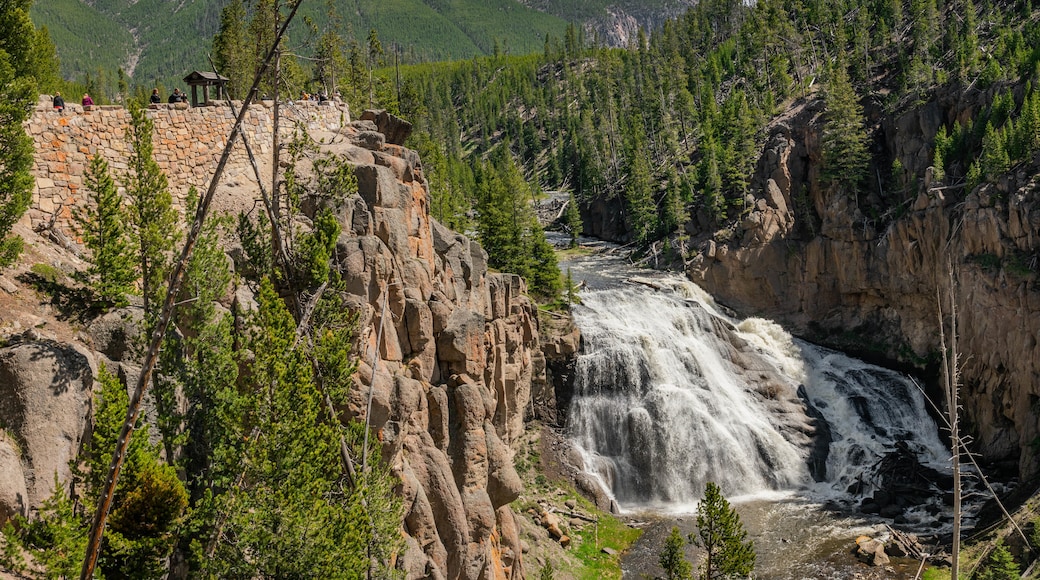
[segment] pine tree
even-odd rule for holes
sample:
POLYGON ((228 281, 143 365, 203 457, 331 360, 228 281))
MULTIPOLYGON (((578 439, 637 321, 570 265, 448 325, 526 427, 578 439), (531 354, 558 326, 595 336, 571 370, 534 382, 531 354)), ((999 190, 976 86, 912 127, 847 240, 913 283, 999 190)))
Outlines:
MULTIPOLYGON (((158 578, 165 577, 164 563, 173 548, 172 535, 187 505, 187 494, 174 469, 160 462, 158 449, 148 442, 148 426, 142 425, 133 432, 127 458, 116 492, 98 566, 109 577, 158 578)), ((98 378, 101 387, 96 404, 96 418, 89 452, 88 497, 92 504, 98 500, 129 404, 126 387, 102 365, 98 378)))
MULTIPOLYGON (((372 565, 387 566, 390 554, 399 547, 400 501, 391 493, 394 483, 376 453, 371 453, 372 464, 359 471, 365 476, 351 489, 342 484, 337 428, 322 420, 324 405, 315 384, 311 362, 301 348, 294 348, 295 323, 269 281, 263 280, 258 298, 259 306, 248 345, 254 356, 245 385, 252 400, 240 420, 254 429, 240 454, 222 458, 230 465, 239 465, 241 488, 234 486, 215 498, 215 509, 226 517, 226 524, 219 536, 212 557, 200 560, 205 572, 216 576, 357 578, 366 577, 372 565)), ((354 450, 363 431, 356 426, 346 433, 354 450)))
POLYGON ((665 571, 667 580, 692 580, 692 567, 685 557, 686 538, 681 533, 678 528, 673 526, 670 534, 658 559, 660 564, 665 571))
POLYGON ((865 174, 869 157, 867 146, 867 137, 864 126, 864 114, 855 91, 850 82, 844 65, 839 62, 832 69, 825 97, 825 124, 822 135, 823 161, 823 177, 833 184, 844 183, 854 189, 858 187, 865 174))
POLYGON ((570 234, 570 240, 569 247, 573 248, 578 246, 578 239, 582 232, 583 224, 577 201, 572 191, 568 197, 567 207, 565 211, 564 220, 570 234))
POLYGON ((229 93, 236 98, 242 99, 246 97, 245 93, 251 85, 254 73, 253 56, 246 33, 246 8, 243 0, 232 0, 221 10, 219 30, 213 39, 212 47, 214 63, 219 73, 229 79, 228 86, 229 93))
POLYGON ((153 123, 147 116, 145 110, 136 102, 130 106, 131 122, 127 129, 126 138, 131 150, 128 163, 129 169, 125 182, 126 193, 131 202, 130 221, 134 229, 140 269, 145 312, 149 316, 155 315, 165 291, 165 285, 169 270, 172 249, 179 238, 178 220, 166 178, 153 157, 153 123))
POLYGON ((975 577, 979 580, 1018 580, 1020 577, 1020 569, 1010 552, 1002 542, 998 542, 996 546, 989 556, 984 567, 975 577))
POLYGON ((89 285, 98 299, 109 305, 122 306, 127 303, 125 295, 131 292, 138 277, 136 268, 135 249, 132 245, 126 225, 126 214, 105 160, 99 155, 94 155, 84 177, 90 203, 83 211, 74 211, 74 217, 81 230, 84 243, 91 253, 90 260, 91 266, 81 274, 83 281, 89 285))
POLYGON ((0 5, 0 269, 8 266, 17 259, 23 244, 21 238, 10 234, 14 225, 29 207, 33 184, 31 169, 33 161, 33 142, 21 125, 29 116, 38 94, 34 63, 37 35, 29 16, 30 0, 14 0, 0 5))
POLYGON ((747 539, 747 533, 736 511, 723 496, 719 487, 713 481, 706 484, 705 495, 697 509, 697 533, 689 536, 690 542, 706 551, 705 559, 700 568, 699 579, 710 580, 735 576, 740 577, 749 575, 754 569, 756 557, 753 542, 747 539))
POLYGON ((343 39, 336 32, 336 25, 339 21, 333 2, 327 2, 327 15, 329 19, 328 29, 319 38, 315 56, 314 79, 321 86, 328 96, 332 96, 337 90, 339 82, 347 80, 344 77, 348 65, 344 53, 343 39))
POLYGON ((628 214, 628 227, 632 234, 633 241, 641 245, 649 243, 658 228, 657 210, 654 198, 654 188, 653 175, 647 156, 645 138, 641 127, 637 125, 632 134, 627 153, 627 161, 628 178, 624 188, 624 197, 628 214))
MULTIPOLYGON (((226 294, 232 276, 225 255, 220 245, 220 231, 230 227, 230 219, 223 216, 213 216, 207 219, 187 265, 179 296, 176 320, 178 340, 162 350, 153 392, 158 412, 157 423, 169 458, 181 458, 180 463, 193 477, 186 481, 193 498, 197 500, 201 483, 211 482, 214 477, 210 470, 214 449, 222 444, 222 439, 233 445, 236 436, 232 423, 223 423, 224 404, 233 407, 240 398, 234 388, 238 370, 230 333, 231 315, 218 313, 215 303, 226 294)), ((188 215, 193 215, 198 199, 197 193, 193 187, 188 194, 188 215)))
MULTIPOLYGON (((87 545, 87 530, 81 518, 76 512, 74 502, 69 498, 65 488, 55 473, 53 494, 44 500, 38 511, 38 517, 24 529, 24 546, 29 550, 37 564, 43 566, 45 578, 52 579, 74 578, 78 576, 83 555, 87 545)), ((6 529, 5 536, 11 538, 6 529)))
POLYGON ((987 180, 993 182, 1010 168, 1010 159, 1006 145, 1004 132, 995 128, 991 123, 987 123, 982 142, 982 152, 979 159, 980 169, 983 177, 987 180))

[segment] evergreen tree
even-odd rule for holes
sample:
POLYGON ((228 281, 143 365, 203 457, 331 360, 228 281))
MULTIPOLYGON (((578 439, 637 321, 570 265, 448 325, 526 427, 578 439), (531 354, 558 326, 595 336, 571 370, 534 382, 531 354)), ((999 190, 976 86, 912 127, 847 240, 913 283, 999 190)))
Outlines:
POLYGON ((126 138, 131 148, 125 185, 127 195, 131 202, 130 220, 136 237, 145 311, 147 315, 152 316, 159 314, 154 310, 161 304, 169 271, 172 250, 179 238, 178 219, 169 189, 167 179, 153 157, 153 122, 147 116, 144 108, 135 102, 130 106, 131 122, 127 129, 126 138))
MULTIPOLYGON (((55 474, 53 494, 44 500, 38 511, 38 518, 31 522, 24 530, 24 545, 29 550, 37 564, 43 567, 45 579, 54 580, 77 577, 80 571, 83 555, 86 551, 87 543, 87 529, 81 518, 76 512, 75 506, 55 474)), ((10 542, 14 537, 5 528, 4 537, 10 542)))
MULTIPOLYGON (((132 434, 126 461, 117 486, 99 560, 99 567, 106 577, 153 578, 166 577, 165 560, 173 550, 173 534, 187 505, 187 494, 173 467, 161 463, 157 448, 148 443, 148 425, 139 425, 132 434)), ((91 513, 99 498, 127 411, 129 400, 125 386, 102 365, 97 379, 101 386, 95 404, 96 414, 88 453, 85 494, 91 513)))
POLYGON ((569 196, 564 216, 564 220, 570 235, 570 241, 569 246, 573 248, 578 246, 578 239, 582 232, 583 224, 577 201, 572 191, 569 196))
POLYGON ((673 526, 670 534, 658 559, 660 564, 665 571, 667 580, 692 580, 692 567, 685 557, 686 538, 681 533, 677 527, 673 526))
MULTIPOLYGON (((226 255, 220 245, 220 232, 229 228, 230 219, 225 216, 212 216, 206 220, 187 265, 177 301, 176 321, 179 339, 162 349, 153 392, 158 412, 157 422, 168 457, 178 459, 185 472, 193 475, 185 481, 194 500, 199 498, 200 482, 211 482, 215 476, 209 471, 215 449, 226 442, 233 445, 235 437, 233 423, 224 421, 234 414, 223 411, 222 405, 234 406, 240 398, 234 390, 237 368, 230 332, 231 316, 218 313, 215 303, 226 294, 231 278, 226 255)), ((191 188, 188 195, 187 215, 194 215, 198 197, 196 190, 191 188)))
MULTIPOLYGON (((372 464, 359 470, 365 477, 349 489, 342 484, 336 428, 323 419, 323 402, 315 385, 311 363, 301 349, 293 349, 295 323, 269 281, 262 282, 249 346, 254 356, 246 381, 252 400, 242 420, 254 430, 241 455, 223 459, 241 467, 241 488, 233 487, 216 498, 216 509, 227 519, 212 556, 201 560, 206 573, 219 576, 356 578, 366 577, 372 565, 388 566, 390 554, 399 548, 400 502, 392 493, 394 482, 380 463, 378 452, 371 454, 372 464)), ((356 445, 362 432, 356 428, 349 432, 351 445, 356 445)))
POLYGON ((1010 552, 1002 542, 998 542, 996 546, 987 559, 986 563, 982 569, 975 577, 979 580, 1018 580, 1020 577, 1020 569, 1010 552))
POLYGON ((346 80, 344 77, 348 66, 344 52, 343 39, 335 32, 339 19, 333 2, 327 2, 328 29, 319 38, 315 54, 314 79, 330 97, 337 91, 339 83, 346 80))
POLYGON ((74 217, 80 228, 84 243, 91 253, 90 260, 91 266, 81 274, 83 281, 89 285, 98 299, 109 305, 122 306, 127 303, 125 295, 132 292, 138 276, 136 268, 135 249, 130 240, 126 225, 126 214, 105 160, 99 155, 94 155, 84 177, 90 204, 83 211, 74 211, 74 217))
POLYGON ((855 91, 850 82, 844 65, 839 62, 832 68, 825 96, 825 123, 821 140, 823 152, 823 177, 833 184, 847 184, 852 189, 856 189, 864 177, 869 159, 863 111, 855 91))
POLYGON ((689 536, 690 542, 706 551, 705 559, 700 568, 699 579, 704 580, 713 580, 717 578, 742 577, 749 575, 754 569, 756 557, 753 542, 747 539, 747 533, 736 511, 723 496, 719 487, 713 481, 706 484, 705 495, 697 509, 697 533, 689 536))
POLYGON ((213 39, 212 47, 214 63, 219 73, 229 79, 228 86, 229 94, 239 99, 245 99, 245 93, 251 85, 254 72, 253 55, 246 32, 247 16, 244 0, 232 0, 221 10, 219 30, 213 39))
POLYGON ((38 37, 29 15, 31 0, 12 0, 0 4, 0 269, 16 261, 23 245, 20 237, 11 235, 11 229, 30 205, 33 183, 31 171, 33 160, 33 143, 21 124, 28 118, 38 94, 37 79, 38 69, 38 37))
POLYGON ((982 176, 987 180, 993 182, 1010 168, 1010 159, 1006 145, 1006 140, 1004 132, 994 128, 993 123, 987 123, 982 142, 982 151, 979 161, 982 176))

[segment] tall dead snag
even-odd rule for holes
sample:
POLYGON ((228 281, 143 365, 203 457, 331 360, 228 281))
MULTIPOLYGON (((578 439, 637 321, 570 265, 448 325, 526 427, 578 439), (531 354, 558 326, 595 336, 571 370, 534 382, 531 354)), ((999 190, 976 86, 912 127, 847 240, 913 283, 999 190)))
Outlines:
POLYGON ((949 285, 949 344, 947 344, 947 335, 940 292, 937 288, 937 309, 939 321, 940 343, 942 354, 942 377, 944 392, 947 402, 947 411, 951 442, 953 478, 953 523, 951 551, 952 555, 951 580, 958 580, 961 522, 961 488, 960 455, 961 444, 959 436, 959 403, 958 399, 959 379, 959 369, 957 343, 957 319, 954 278, 952 265, 948 263, 949 285))

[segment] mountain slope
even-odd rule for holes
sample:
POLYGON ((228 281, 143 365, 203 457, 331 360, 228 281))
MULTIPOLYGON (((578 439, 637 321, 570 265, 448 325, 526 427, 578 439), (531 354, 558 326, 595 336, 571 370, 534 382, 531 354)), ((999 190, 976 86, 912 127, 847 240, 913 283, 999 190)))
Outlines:
MULTIPOLYGON (((385 48, 396 47, 406 62, 462 59, 492 54, 497 46, 503 53, 524 54, 542 51, 546 35, 562 38, 568 22, 578 23, 607 46, 627 45, 639 26, 656 28, 665 18, 676 16, 692 4, 691 0, 661 0, 612 3, 605 0, 538 0, 527 2, 513 0, 334 0, 327 2, 308 2, 301 6, 295 31, 291 34, 291 51, 304 56, 311 54, 310 37, 303 24, 305 16, 321 29, 327 24, 330 4, 339 15, 342 23, 339 32, 348 43, 353 39, 364 45, 369 31, 375 28, 385 48)), ((108 75, 122 66, 137 84, 161 83, 173 87, 190 70, 208 66, 206 57, 219 24, 220 11, 227 1, 181 0, 38 0, 31 10, 35 24, 47 26, 57 47, 64 77, 75 81, 102 70, 108 75)))

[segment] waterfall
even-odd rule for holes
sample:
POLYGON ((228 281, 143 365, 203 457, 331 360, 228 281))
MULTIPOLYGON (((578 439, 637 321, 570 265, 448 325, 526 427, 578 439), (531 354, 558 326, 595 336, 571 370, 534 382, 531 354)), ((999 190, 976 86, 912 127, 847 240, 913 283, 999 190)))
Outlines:
POLYGON ((599 477, 623 509, 667 508, 680 509, 698 501, 708 480, 718 483, 727 495, 746 495, 774 491, 810 490, 823 495, 868 494, 874 486, 870 467, 902 440, 926 463, 942 468, 948 455, 925 408, 924 397, 907 377, 795 339, 775 324, 761 319, 735 320, 725 315, 699 287, 673 275, 626 285, 612 284, 582 293, 573 315, 583 335, 583 347, 576 364, 575 388, 568 419, 568 433, 582 453, 588 471, 599 477))

